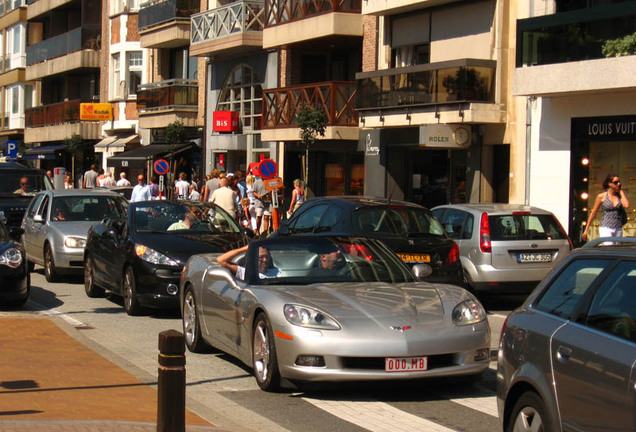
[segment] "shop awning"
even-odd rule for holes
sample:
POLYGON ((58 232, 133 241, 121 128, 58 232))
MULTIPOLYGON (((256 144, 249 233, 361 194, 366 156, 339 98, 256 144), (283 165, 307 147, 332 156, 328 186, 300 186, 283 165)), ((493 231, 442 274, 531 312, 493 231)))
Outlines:
POLYGON ((27 149, 25 151, 21 159, 33 160, 44 159, 57 159, 56 153, 66 149, 66 146, 62 145, 52 145, 50 146, 43 146, 27 149))
POLYGON ((111 136, 105 138, 99 142, 94 146, 96 152, 100 152, 113 151, 115 152, 120 151, 125 151, 126 145, 136 140, 139 141, 139 135, 134 134, 132 135, 123 137, 111 136))
POLYGON ((152 144, 144 146, 112 156, 107 158, 107 166, 118 168, 124 167, 145 168, 148 162, 164 157, 168 157, 190 149, 194 146, 191 142, 187 144, 180 144, 172 146, 167 144, 152 144))

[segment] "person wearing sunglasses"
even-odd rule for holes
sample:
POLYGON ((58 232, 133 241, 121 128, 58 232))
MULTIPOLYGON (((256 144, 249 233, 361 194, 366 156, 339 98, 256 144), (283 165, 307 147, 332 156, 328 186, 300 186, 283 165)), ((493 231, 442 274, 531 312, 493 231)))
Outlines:
POLYGON ((28 177, 22 177, 20 180, 20 186, 16 191, 15 189, 14 194, 27 195, 30 187, 28 181, 28 177))
POLYGON ((590 213, 584 230, 582 234, 582 240, 587 242, 588 231, 600 207, 603 213, 600 223, 599 230, 599 237, 623 237, 623 232, 622 227, 626 223, 626 219, 623 215, 629 207, 629 201, 625 193, 622 189, 622 185, 619 176, 609 173, 603 182, 603 187, 605 191, 598 194, 595 201, 593 209, 590 213))

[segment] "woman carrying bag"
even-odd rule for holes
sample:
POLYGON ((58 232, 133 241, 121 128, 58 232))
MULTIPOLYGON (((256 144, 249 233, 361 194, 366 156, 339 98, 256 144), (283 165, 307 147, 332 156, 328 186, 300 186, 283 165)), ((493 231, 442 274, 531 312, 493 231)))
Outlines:
POLYGON ((623 232, 622 227, 627 221, 625 210, 629 208, 629 201, 621 186, 621 182, 618 175, 608 174, 603 183, 603 187, 606 191, 598 194, 593 208, 588 218, 585 229, 582 234, 583 241, 587 241, 588 231, 600 207, 603 211, 603 215, 600 222, 599 231, 599 237, 623 237, 623 232))

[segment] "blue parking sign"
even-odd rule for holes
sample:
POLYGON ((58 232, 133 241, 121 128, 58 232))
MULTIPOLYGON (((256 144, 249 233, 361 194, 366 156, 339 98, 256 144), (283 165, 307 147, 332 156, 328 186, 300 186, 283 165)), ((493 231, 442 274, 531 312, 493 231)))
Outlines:
POLYGON ((7 141, 6 146, 6 159, 15 161, 17 160, 18 152, 18 145, 17 141, 7 141))

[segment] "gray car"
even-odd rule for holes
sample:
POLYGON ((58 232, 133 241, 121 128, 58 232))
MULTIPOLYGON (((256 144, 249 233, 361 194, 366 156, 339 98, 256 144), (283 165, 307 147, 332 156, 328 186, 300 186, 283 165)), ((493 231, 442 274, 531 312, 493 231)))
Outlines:
POLYGON ((72 189, 74 190, 55 190, 43 191, 35 195, 28 207, 22 222, 23 233, 22 240, 29 263, 43 265, 47 281, 51 282, 56 280, 61 273, 83 270, 84 249, 89 228, 106 217, 124 217, 128 203, 125 198, 115 192, 103 190, 72 189))
POLYGON ((509 315, 503 329, 498 352, 497 399, 500 418, 505 431, 636 431, 636 245, 636 238, 607 238, 594 240, 581 249, 577 249, 542 282, 522 306, 509 315), (614 244, 604 247, 598 247, 608 240, 614 244))
POLYGON ((458 244, 467 287, 478 292, 487 293, 530 293, 551 269, 568 255, 572 248, 570 239, 556 218, 551 212, 535 207, 516 204, 483 204, 456 204, 439 206, 432 209, 434 214, 450 237, 458 244))
MULTIPOLYGON (((488 369, 490 356, 490 331, 484 308, 472 294, 460 287, 418 281, 397 255, 377 240, 354 237, 306 237, 296 236, 252 241, 236 276, 217 263, 215 254, 195 255, 188 260, 181 279, 181 303, 186 346, 192 351, 199 351, 209 344, 234 356, 253 368, 256 381, 263 390, 276 390, 283 384, 312 381, 410 380, 431 377, 463 376, 472 379, 488 369)), ((423 275, 432 269, 426 264, 416 264, 413 270, 423 275)))

